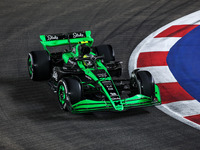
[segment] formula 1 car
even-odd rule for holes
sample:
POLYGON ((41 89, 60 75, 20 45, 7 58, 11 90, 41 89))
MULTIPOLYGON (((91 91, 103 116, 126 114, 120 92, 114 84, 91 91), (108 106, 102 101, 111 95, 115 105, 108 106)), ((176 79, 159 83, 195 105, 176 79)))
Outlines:
POLYGON ((58 101, 62 109, 74 113, 81 113, 104 110, 123 111, 135 107, 141 107, 157 105, 161 104, 160 92, 158 87, 154 82, 153 78, 150 72, 137 69, 132 72, 130 79, 119 79, 122 71, 121 62, 115 61, 114 51, 111 45, 106 45, 92 46, 94 41, 91 37, 91 31, 86 31, 84 32, 76 32, 64 34, 55 34, 41 35, 40 37, 44 50, 38 51, 33 51, 28 54, 28 70, 31 80, 38 81, 47 80, 51 88, 58 96, 58 101), (61 46, 59 45, 67 45, 65 49, 60 52, 50 52, 47 47, 61 46))

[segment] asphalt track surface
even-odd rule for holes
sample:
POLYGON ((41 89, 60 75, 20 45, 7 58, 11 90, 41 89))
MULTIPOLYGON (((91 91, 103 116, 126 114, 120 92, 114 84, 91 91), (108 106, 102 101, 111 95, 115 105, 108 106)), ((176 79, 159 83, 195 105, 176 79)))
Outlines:
POLYGON ((172 21, 200 9, 200 1, 196 0, 134 0, 103 0, 99 1, 85 0, 59 0, 55 1, 47 0, 36 0, 32 1, 22 0, 1 0, 0 3, 0 149, 14 149, 18 150, 22 149, 65 149, 69 150, 118 149, 154 149, 152 150, 185 149, 190 150, 200 149, 200 131, 182 123, 168 116, 154 107, 134 109, 124 112, 96 112, 96 113, 76 115, 64 112, 59 107, 56 95, 51 91, 46 82, 34 82, 29 79, 26 64, 28 52, 34 50, 43 50, 39 40, 39 34, 68 32, 75 31, 88 30, 92 30, 92 36, 95 40, 95 45, 104 44, 112 44, 115 49, 116 59, 124 62, 123 65, 124 70, 123 77, 128 77, 128 59, 133 49, 147 36, 164 25, 172 21))

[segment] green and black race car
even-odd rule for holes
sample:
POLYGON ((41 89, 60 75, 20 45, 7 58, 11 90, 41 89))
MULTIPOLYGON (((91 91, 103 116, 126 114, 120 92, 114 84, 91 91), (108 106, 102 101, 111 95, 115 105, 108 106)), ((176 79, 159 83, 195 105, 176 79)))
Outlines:
POLYGON ((94 41, 91 37, 91 31, 87 31, 83 32, 76 32, 64 34, 55 34, 41 35, 40 37, 44 50, 38 51, 33 51, 28 54, 28 70, 31 79, 37 81, 47 80, 51 88, 58 96, 59 103, 62 109, 75 113, 83 113, 85 112, 110 110, 115 111, 123 111, 129 109, 129 108, 151 106, 161 104, 160 92, 158 87, 154 82, 152 75, 148 71, 138 70, 134 70, 131 75, 130 79, 119 79, 122 71, 121 62, 115 61, 114 51, 111 45, 92 46, 94 41), (50 52, 47 47, 61 46, 59 45, 68 45, 67 48, 59 52, 50 52))

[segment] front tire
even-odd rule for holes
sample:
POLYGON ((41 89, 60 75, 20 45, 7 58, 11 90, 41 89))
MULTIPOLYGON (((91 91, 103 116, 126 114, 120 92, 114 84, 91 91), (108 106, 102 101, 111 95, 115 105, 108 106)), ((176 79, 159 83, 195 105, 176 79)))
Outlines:
POLYGON ((150 99, 154 99, 155 95, 155 83, 152 76, 150 72, 146 71, 144 71, 136 70, 132 72, 131 79, 131 83, 132 87, 136 87, 137 89, 138 94, 141 94, 147 96, 152 98, 150 99))
POLYGON ((59 103, 61 108, 62 109, 66 111, 71 111, 69 112, 73 111, 73 109, 72 105, 80 101, 82 97, 82 88, 80 82, 79 83, 78 79, 74 78, 62 78, 58 83, 58 87, 57 91, 59 103))

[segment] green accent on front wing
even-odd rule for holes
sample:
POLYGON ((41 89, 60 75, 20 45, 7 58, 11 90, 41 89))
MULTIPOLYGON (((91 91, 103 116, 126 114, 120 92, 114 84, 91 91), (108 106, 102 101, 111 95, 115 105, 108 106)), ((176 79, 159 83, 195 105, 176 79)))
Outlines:
POLYGON ((115 109, 111 103, 111 101, 103 101, 87 100, 89 99, 83 100, 77 103, 72 106, 73 110, 72 112, 77 113, 81 113, 93 111, 103 110, 107 110, 120 111, 135 107, 143 107, 148 106, 159 105, 160 103, 157 96, 155 100, 153 100, 149 97, 139 94, 138 94, 134 96, 129 98, 123 99, 120 101, 123 103, 116 106, 119 107, 123 106, 123 108, 122 110, 118 108, 119 109, 115 109))
POLYGON ((155 83, 155 96, 160 104, 161 104, 161 97, 159 88, 155 83))
POLYGON ((135 96, 120 100, 119 99, 120 103, 116 104, 117 109, 113 106, 112 102, 114 101, 106 100, 108 101, 101 100, 103 101, 87 100, 89 99, 83 100, 73 105, 72 106, 73 110, 71 111, 74 113, 82 113, 94 111, 107 110, 120 111, 125 110, 130 108, 141 107, 152 106, 156 105, 160 105, 161 104, 161 100, 159 88, 156 84, 155 86, 155 97, 153 101, 150 97, 140 94, 135 95, 135 96))

